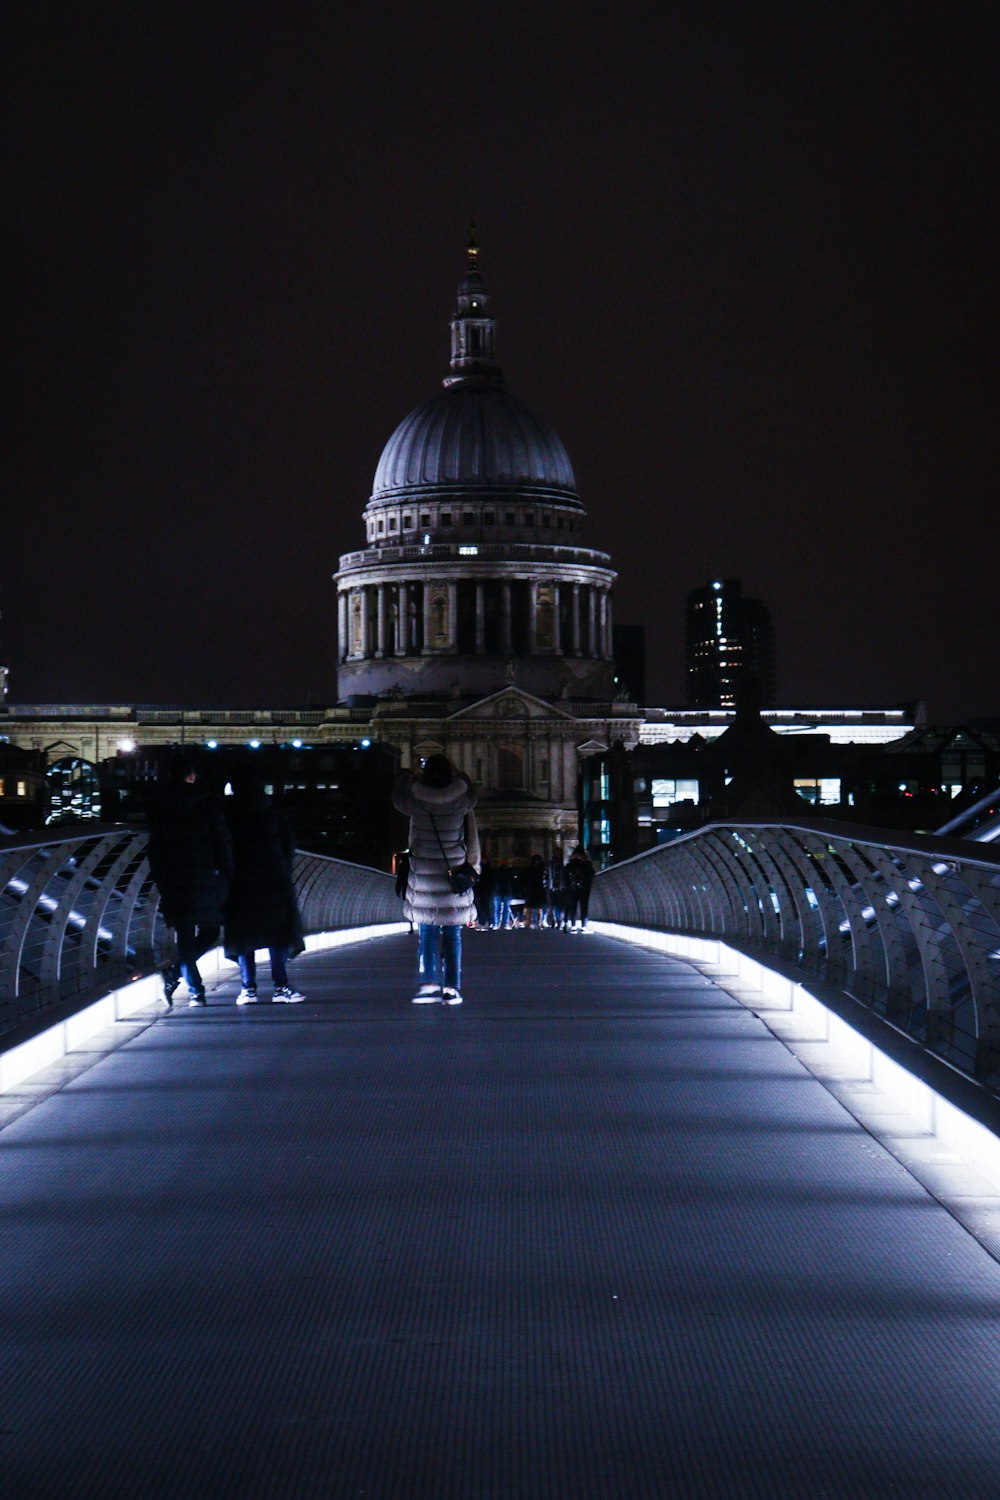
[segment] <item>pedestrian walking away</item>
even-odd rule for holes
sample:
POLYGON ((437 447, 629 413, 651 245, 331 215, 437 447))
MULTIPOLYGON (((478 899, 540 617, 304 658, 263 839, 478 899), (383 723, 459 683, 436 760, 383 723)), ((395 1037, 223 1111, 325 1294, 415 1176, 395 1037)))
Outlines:
POLYGON ((189 1005, 198 1007, 206 1005, 205 989, 197 961, 218 943, 233 870, 230 839, 221 799, 203 784, 197 762, 181 758, 172 766, 167 786, 155 794, 148 815, 149 830, 148 857, 152 878, 159 891, 164 921, 175 932, 178 960, 163 971, 163 995, 169 1006, 182 977, 189 991, 189 1005))
POLYGON ((461 931, 474 909, 473 889, 454 890, 450 872, 466 862, 478 871, 480 864, 479 840, 473 811, 477 796, 467 775, 457 771, 442 753, 429 756, 422 771, 400 771, 393 790, 393 805, 410 819, 410 865, 403 913, 418 926, 418 983, 413 1003, 461 1004, 461 931))
POLYGON ((583 932, 588 931, 588 916, 590 895, 595 873, 593 865, 584 846, 577 846, 566 864, 566 890, 567 894, 566 925, 570 931, 583 932))
POLYGON ((232 840, 234 877, 225 912, 225 953, 239 964, 242 986, 237 1005, 254 1004, 258 999, 256 964, 256 950, 268 949, 270 959, 273 1003, 300 1003, 306 997, 288 981, 287 961, 304 950, 302 926, 293 880, 294 837, 287 814, 266 792, 261 777, 250 767, 233 776, 233 797, 227 801, 226 813, 232 840))
POLYGON ((493 902, 492 925, 494 929, 502 930, 512 925, 511 901, 514 894, 514 885, 513 872, 506 861, 502 861, 495 872, 493 887, 493 902))
POLYGON ((566 878, 564 864, 560 854, 556 853, 545 863, 543 879, 546 899, 545 916, 546 927, 562 927, 564 920, 564 901, 567 893, 565 882, 566 878))
POLYGON ((537 853, 532 855, 524 875, 524 922, 527 927, 537 930, 543 925, 546 899, 544 875, 546 869, 541 855, 537 853))

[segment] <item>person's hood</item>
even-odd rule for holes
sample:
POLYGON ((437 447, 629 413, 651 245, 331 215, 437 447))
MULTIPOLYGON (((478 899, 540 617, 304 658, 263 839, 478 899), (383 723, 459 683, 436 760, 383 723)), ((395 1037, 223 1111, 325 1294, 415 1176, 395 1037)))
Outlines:
POLYGON ((168 785, 162 794, 161 805, 165 810, 175 814, 182 814, 192 810, 195 806, 213 795, 210 789, 201 783, 183 783, 168 785))
POLYGON ((470 785, 463 775, 456 775, 446 787, 433 787, 419 781, 413 782, 412 793, 414 802, 422 805, 432 813, 447 811, 468 799, 470 794, 470 785))

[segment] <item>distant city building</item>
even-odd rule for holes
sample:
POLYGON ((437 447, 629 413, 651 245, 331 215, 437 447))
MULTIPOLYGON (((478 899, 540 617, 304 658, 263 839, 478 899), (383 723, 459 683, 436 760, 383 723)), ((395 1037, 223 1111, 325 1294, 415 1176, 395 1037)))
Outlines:
POLYGON ((619 695, 640 706, 646 704, 646 660, 645 627, 614 623, 613 628, 613 647, 616 689, 619 695))
POLYGON ((922 704, 906 710, 764 710, 750 734, 737 732, 740 714, 727 711, 676 713, 649 710, 664 716, 658 724, 645 724, 639 745, 630 750, 620 743, 589 757, 582 765, 580 819, 594 860, 602 866, 634 855, 719 818, 813 816, 891 829, 934 832, 1000 785, 1000 732, 983 727, 928 728, 922 721, 922 704), (774 801, 775 779, 783 783, 780 807, 774 801))
POLYGON ((743 597, 740 579, 715 580, 689 593, 686 603, 686 675, 688 704, 696 708, 735 709, 742 685, 752 678, 760 705, 771 706, 775 698, 774 640, 770 613, 761 601, 743 597))

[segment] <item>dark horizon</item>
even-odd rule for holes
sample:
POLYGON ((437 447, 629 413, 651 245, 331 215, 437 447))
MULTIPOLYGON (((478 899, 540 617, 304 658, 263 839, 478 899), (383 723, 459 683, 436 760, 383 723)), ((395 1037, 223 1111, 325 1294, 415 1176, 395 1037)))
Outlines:
POLYGON ((336 558, 363 545, 362 513, 380 451, 403 416, 439 388, 470 214, 476 217, 507 386, 553 424, 569 451, 588 518, 584 542, 612 554, 616 621, 646 626, 649 704, 684 707, 684 599, 712 577, 738 577, 774 618, 779 705, 882 706, 926 700, 932 723, 1000 716, 995 563, 987 517, 996 510, 995 58, 998 23, 994 7, 876 5, 872 11, 816 13, 780 4, 682 6, 654 15, 589 21, 578 12, 480 6, 471 48, 465 7, 399 14, 377 6, 350 18, 265 3, 250 18, 164 6, 21 10, 9 26, 6 99, 14 426, 0 567, 0 658, 11 668, 10 701, 261 706, 335 702, 336 558))

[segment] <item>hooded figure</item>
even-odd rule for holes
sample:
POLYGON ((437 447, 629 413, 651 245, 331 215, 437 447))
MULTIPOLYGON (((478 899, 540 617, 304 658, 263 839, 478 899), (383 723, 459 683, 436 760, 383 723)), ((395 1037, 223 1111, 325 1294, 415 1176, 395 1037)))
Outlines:
POLYGON ((466 861, 479 869, 480 855, 477 837, 474 848, 467 848, 465 819, 478 800, 470 779, 462 773, 454 773, 444 755, 429 756, 421 775, 402 770, 396 781, 393 796, 394 807, 410 818, 410 863, 403 911, 415 924, 428 923, 442 926, 465 925, 474 906, 473 892, 453 893, 448 871, 466 861))
POLYGON ((455 771, 444 755, 429 756, 422 773, 401 771, 394 786, 393 803, 397 810, 410 818, 409 844, 410 862, 403 913, 419 927, 420 974, 424 980, 414 998, 415 1004, 442 1000, 454 1004, 461 1003, 460 982, 461 929, 475 909, 472 889, 459 893, 452 891, 449 870, 467 862, 479 870, 480 849, 473 819, 467 832, 466 818, 476 804, 476 794, 468 777, 455 771), (444 945, 444 987, 441 983, 441 941, 444 945))
POLYGON ((238 1003, 252 1003, 257 999, 255 950, 267 948, 270 952, 274 1001, 294 1003, 305 998, 288 983, 286 961, 304 950, 301 920, 292 877, 294 839, 287 815, 265 792, 262 780, 254 771, 240 771, 233 779, 234 794, 226 808, 231 835, 235 873, 225 915, 225 953, 240 964, 243 987, 238 1003))
POLYGON ((231 845, 220 799, 200 782, 198 765, 182 759, 173 766, 170 780, 149 809, 148 858, 152 877, 159 890, 164 921, 177 932, 178 963, 167 968, 163 975, 164 997, 169 1005, 182 976, 188 985, 191 1005, 205 1005, 205 991, 196 960, 217 943, 232 872, 231 845))

